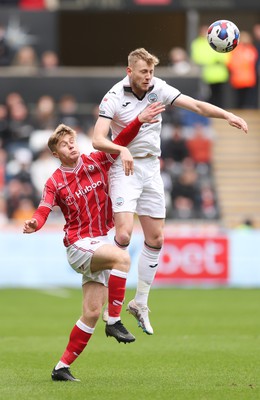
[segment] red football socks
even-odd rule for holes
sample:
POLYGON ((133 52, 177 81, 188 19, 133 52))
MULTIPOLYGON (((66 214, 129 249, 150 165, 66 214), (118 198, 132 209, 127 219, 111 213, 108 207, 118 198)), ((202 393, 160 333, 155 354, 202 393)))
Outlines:
POLYGON ((83 351, 91 337, 93 332, 94 332, 94 328, 90 328, 85 325, 82 321, 79 320, 73 328, 70 335, 69 342, 67 346, 65 351, 62 356, 61 359, 62 362, 67 365, 71 365, 75 360, 81 353, 83 351))
POLYGON ((113 269, 111 272, 108 284, 108 312, 110 317, 119 317, 122 307, 124 301, 126 286, 126 282, 127 274, 128 273, 113 269))

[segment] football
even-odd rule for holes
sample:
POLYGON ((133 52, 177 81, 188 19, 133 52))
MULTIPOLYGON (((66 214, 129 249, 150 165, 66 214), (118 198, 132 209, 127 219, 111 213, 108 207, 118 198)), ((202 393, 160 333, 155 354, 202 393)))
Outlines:
POLYGON ((239 43, 240 33, 238 28, 233 22, 226 20, 219 20, 212 23, 209 27, 207 33, 207 39, 210 46, 216 51, 222 53, 226 53, 231 51, 235 49, 239 43))

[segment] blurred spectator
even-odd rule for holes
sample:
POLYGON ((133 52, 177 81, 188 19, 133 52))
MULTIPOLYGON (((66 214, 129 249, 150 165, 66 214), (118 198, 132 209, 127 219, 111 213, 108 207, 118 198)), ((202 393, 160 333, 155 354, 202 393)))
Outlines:
POLYGON ((16 150, 15 150, 12 157, 9 160, 6 165, 6 173, 7 179, 17 178, 18 179, 22 182, 27 182, 31 183, 31 175, 30 170, 32 159, 32 154, 30 150, 26 148, 20 148, 16 150))
POLYGON ((210 90, 209 94, 204 100, 208 101, 213 104, 220 107, 225 108, 225 97, 226 85, 228 81, 229 77, 229 72, 227 67, 227 63, 229 55, 227 54, 219 53, 213 50, 209 45, 207 39, 207 34, 208 26, 202 25, 200 28, 199 35, 192 41, 191 46, 191 60, 197 65, 201 67, 201 74, 203 82, 208 86, 210 90))
POLYGON ((28 108, 24 103, 18 103, 13 105, 9 113, 9 128, 10 134, 7 143, 6 147, 8 151, 13 152, 16 148, 24 147, 28 148, 30 135, 33 131, 33 127, 28 108))
POLYGON ((204 127, 200 124, 195 124, 193 132, 193 136, 187 140, 187 146, 189 150, 189 153, 195 164, 198 170, 202 171, 204 170, 206 174, 210 171, 212 158, 212 140, 208 138, 205 134, 204 127))
POLYGON ((216 202, 215 194, 213 189, 211 185, 207 183, 203 183, 201 189, 201 195, 200 193, 201 199, 201 213, 200 217, 204 218, 205 219, 216 219, 218 216, 218 212, 216 202))
POLYGON ((189 156, 189 152, 186 141, 182 135, 182 130, 181 126, 174 125, 176 126, 172 126, 172 135, 168 139, 162 140, 161 147, 161 157, 164 161, 166 169, 170 170, 174 174, 179 174, 181 166, 179 165, 189 156))
POLYGON ((12 64, 14 66, 26 68, 32 69, 38 68, 39 64, 38 56, 37 56, 36 52, 32 46, 27 45, 20 48, 16 53, 13 59, 12 64))
POLYGON ((53 51, 49 50, 42 53, 40 61, 40 66, 46 71, 51 71, 55 69, 59 66, 59 59, 57 53, 53 51))
POLYGON ((35 197, 35 194, 33 186, 28 182, 23 182, 19 180, 19 178, 14 177, 7 183, 6 188, 5 196, 6 196, 7 211, 7 215, 9 219, 12 219, 15 212, 17 208, 19 208, 20 204, 20 200, 26 198, 30 199, 33 203, 33 204, 37 204, 39 199, 35 197))
POLYGON ((9 66, 11 63, 12 57, 12 53, 11 49, 8 44, 5 37, 6 30, 5 26, 0 24, 0 66, 9 66))
POLYGON ((24 101, 21 95, 17 92, 10 92, 6 97, 5 103, 7 107, 8 112, 9 114, 12 107, 18 104, 24 104, 24 101))
POLYGON ((250 231, 254 229, 254 223, 252 218, 248 217, 243 220, 242 221, 237 227, 237 229, 241 230, 242 231, 250 231))
POLYGON ((58 122, 56 111, 56 105, 55 101, 53 97, 49 95, 42 95, 38 100, 36 104, 36 106, 33 112, 33 116, 32 121, 33 125, 36 130, 53 130, 57 126, 58 122))
POLYGON ((21 222, 31 218, 29 217, 35 212, 36 208, 34 205, 33 201, 29 198, 25 197, 21 197, 19 200, 18 204, 12 215, 12 218, 14 221, 21 222))
POLYGON ((172 217, 179 219, 190 219, 198 217, 199 212, 201 203, 200 191, 198 183, 198 177, 195 169, 192 163, 187 163, 185 167, 179 176, 174 183, 171 195, 172 199, 173 208, 173 212, 172 217))
POLYGON ((73 128, 73 129, 81 127, 81 123, 78 112, 78 104, 76 99, 73 95, 67 94, 63 96, 59 99, 58 106, 58 113, 59 123, 62 123, 69 126, 73 128))
POLYGON ((191 62, 190 62, 188 54, 184 48, 180 47, 174 47, 170 50, 169 55, 169 65, 171 69, 171 71, 177 75, 181 76, 182 75, 187 75, 190 71, 191 73, 192 67, 191 62))
POLYGON ((46 146, 46 144, 49 138, 53 131, 54 130, 42 129, 37 129, 39 130, 34 130, 31 134, 29 140, 29 147, 35 157, 37 157, 46 146))
POLYGON ((258 58, 258 53, 256 48, 253 44, 252 36, 249 32, 245 31, 240 31, 240 42, 236 49, 230 52, 230 57, 228 63, 228 67, 230 71, 230 83, 233 89, 235 97, 235 107, 244 109, 249 108, 255 108, 254 99, 254 92, 257 82, 256 66, 258 58))

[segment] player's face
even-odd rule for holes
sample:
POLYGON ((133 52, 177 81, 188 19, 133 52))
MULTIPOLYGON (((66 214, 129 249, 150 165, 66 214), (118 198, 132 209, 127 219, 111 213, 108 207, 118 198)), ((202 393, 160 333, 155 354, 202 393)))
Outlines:
POLYGON ((56 152, 53 153, 55 157, 59 158, 63 166, 73 167, 77 165, 79 158, 80 154, 76 140, 76 139, 73 135, 67 134, 66 134, 59 140, 56 146, 56 152))
POLYGON ((147 62, 143 60, 138 60, 134 65, 130 67, 129 65, 127 68, 127 73, 129 77, 130 80, 130 84, 134 93, 140 97, 144 95, 148 90, 150 85, 150 83, 154 75, 154 65, 152 64, 147 64, 147 62))

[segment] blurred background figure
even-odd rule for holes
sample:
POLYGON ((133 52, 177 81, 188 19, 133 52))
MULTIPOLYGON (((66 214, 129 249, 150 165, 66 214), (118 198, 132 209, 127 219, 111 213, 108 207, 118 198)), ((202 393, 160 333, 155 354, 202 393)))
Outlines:
POLYGON ((25 103, 18 102, 10 108, 8 126, 9 134, 6 146, 8 151, 12 153, 19 148, 29 148, 29 140, 30 136, 34 129, 32 123, 31 118, 28 107, 25 103))
POLYGON ((235 107, 240 109, 255 108, 256 106, 255 90, 257 85, 257 70, 258 52, 253 43, 252 35, 246 31, 240 31, 240 42, 236 49, 231 52, 229 57, 228 66, 230 73, 230 83, 234 93, 235 107))
POLYGON ((195 64, 201 68, 201 78, 205 85, 207 85, 209 92, 204 94, 205 98, 203 99, 219 107, 225 108, 225 101, 226 89, 229 78, 229 72, 227 67, 228 53, 225 54, 214 51, 209 45, 207 39, 207 34, 208 26, 202 25, 199 30, 199 34, 191 43, 191 59, 195 64))
POLYGON ((192 71, 192 66, 187 52, 184 48, 180 47, 174 47, 170 50, 169 55, 169 65, 171 69, 171 71, 175 73, 177 75, 185 75, 192 71))
POLYGON ((197 173, 194 166, 192 162, 190 162, 185 164, 185 166, 181 173, 174 182, 172 191, 171 195, 172 199, 172 217, 178 219, 193 219, 198 217, 200 210, 201 201, 200 190, 198 183, 198 178, 197 173))
POLYGON ((59 58, 56 52, 49 50, 42 52, 42 54, 40 60, 40 66, 46 71, 51 71, 56 69, 59 65, 59 58))
POLYGON ((32 46, 22 46, 16 53, 13 59, 12 64, 13 66, 20 67, 29 68, 38 68, 39 66, 39 62, 38 57, 35 50, 32 46))
POLYGON ((209 174, 211 169, 212 153, 212 145, 213 145, 212 141, 205 133, 204 126, 200 124, 195 124, 193 131, 193 135, 187 141, 187 147, 190 155, 195 164, 197 171, 203 175, 209 174))
POLYGON ((174 176, 178 175, 182 168, 182 164, 186 158, 190 157, 190 155, 186 140, 182 134, 182 127, 178 125, 172 125, 172 133, 170 137, 166 139, 162 139, 161 148, 161 157, 164 162, 164 168, 170 172, 174 176))
POLYGON ((58 123, 58 121, 56 113, 56 105, 55 101, 53 97, 49 95, 43 95, 39 97, 35 107, 32 114, 32 119, 33 125, 36 130, 46 130, 44 129, 52 130, 55 128, 58 123))
POLYGON ((58 103, 58 115, 59 123, 62 123, 68 126, 72 127, 72 129, 79 128, 81 125, 80 117, 79 116, 78 103, 76 99, 73 95, 67 94, 61 97, 58 103))

